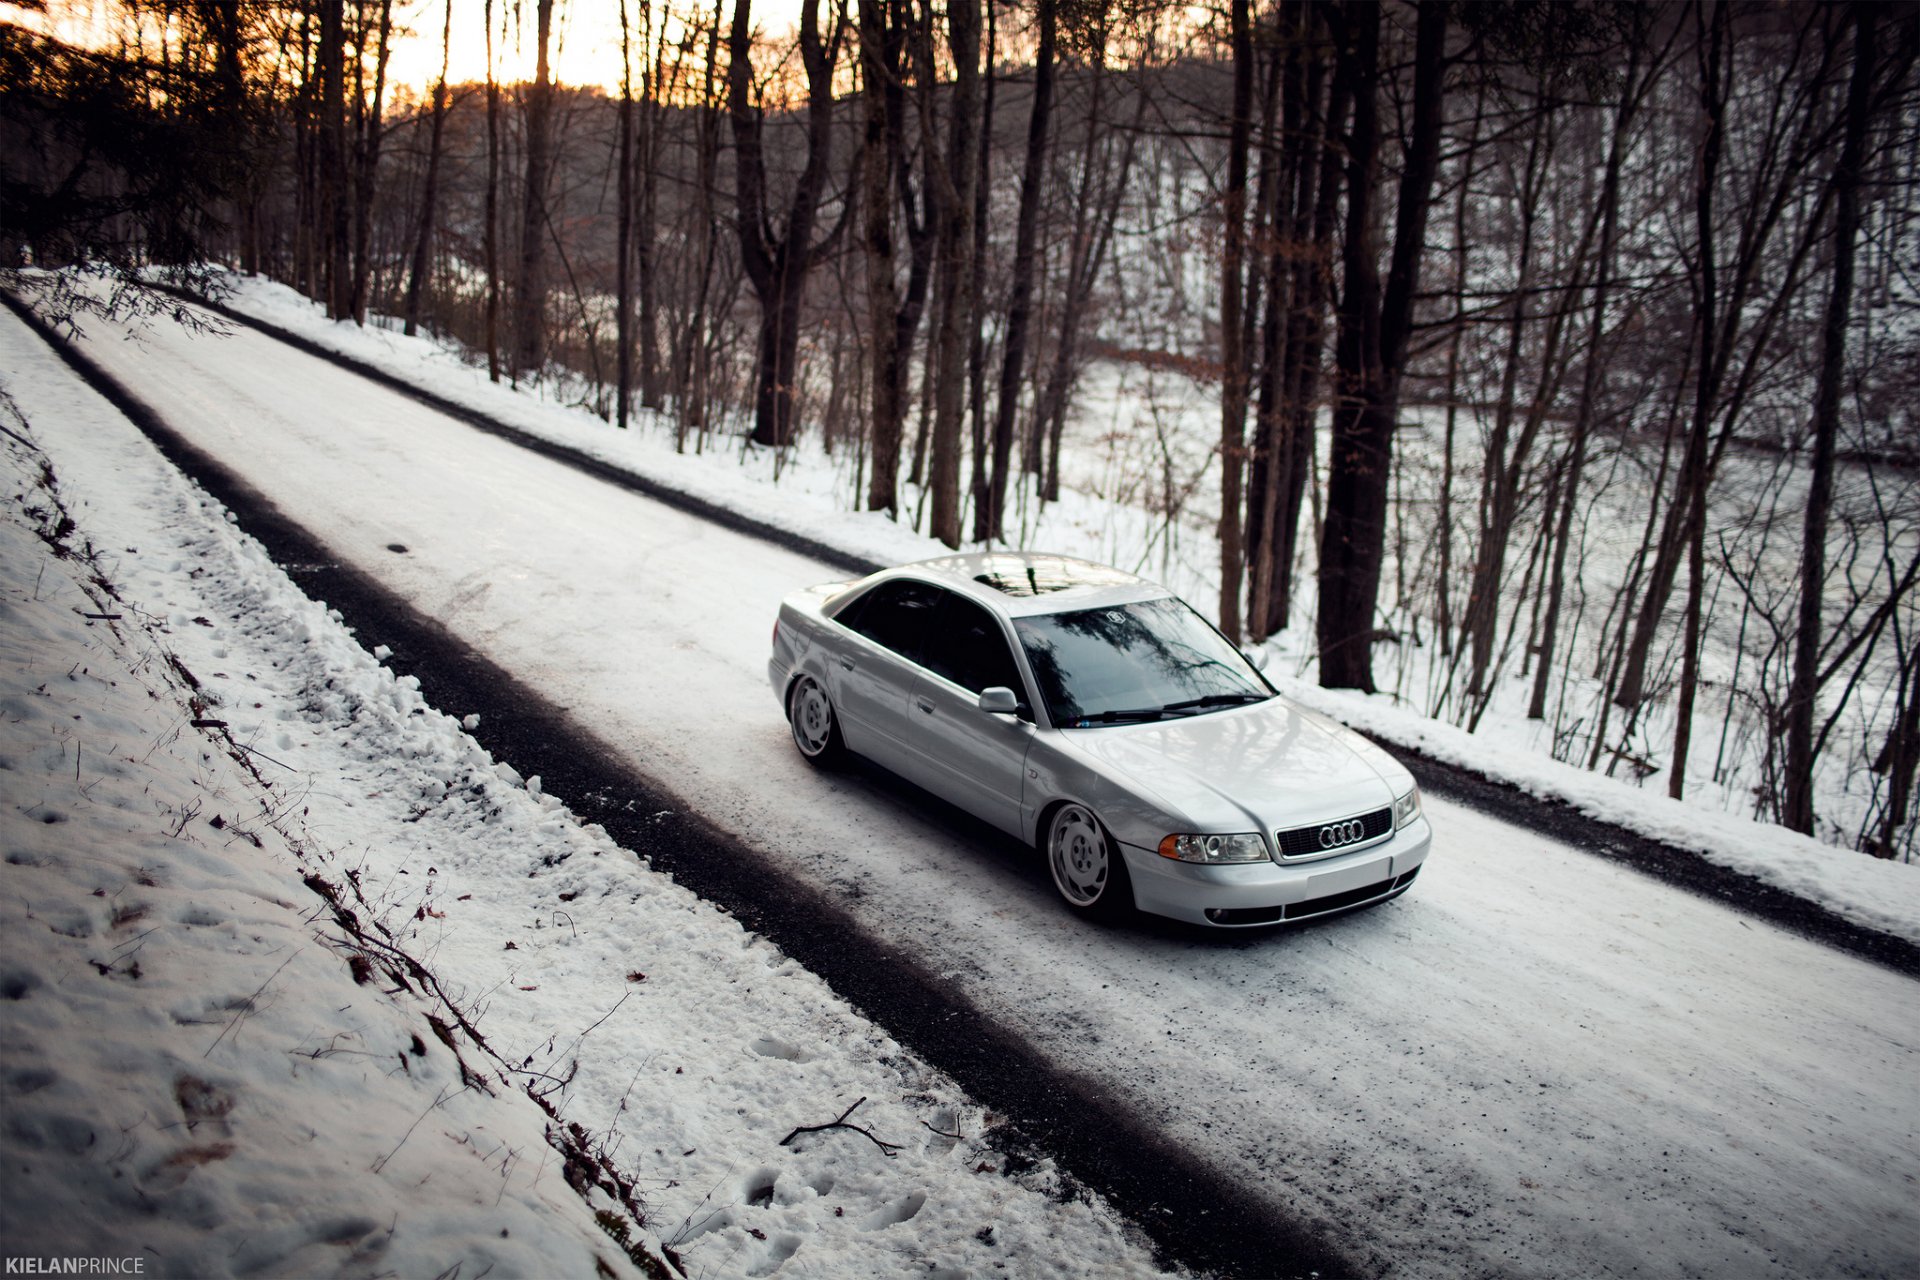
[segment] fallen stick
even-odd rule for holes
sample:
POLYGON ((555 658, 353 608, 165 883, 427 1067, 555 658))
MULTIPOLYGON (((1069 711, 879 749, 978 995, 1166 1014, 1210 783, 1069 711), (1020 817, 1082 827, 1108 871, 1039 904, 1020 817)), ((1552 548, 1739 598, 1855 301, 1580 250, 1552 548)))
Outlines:
POLYGON ((892 1144, 880 1139, 869 1130, 863 1127, 846 1123, 848 1116, 868 1099, 863 1096, 850 1106, 834 1121, 821 1125, 797 1126, 777 1145, 786 1146, 795 1138, 804 1133, 819 1132, 837 1128, 850 1130, 866 1137, 890 1157, 900 1148, 899 1144, 892 1144))

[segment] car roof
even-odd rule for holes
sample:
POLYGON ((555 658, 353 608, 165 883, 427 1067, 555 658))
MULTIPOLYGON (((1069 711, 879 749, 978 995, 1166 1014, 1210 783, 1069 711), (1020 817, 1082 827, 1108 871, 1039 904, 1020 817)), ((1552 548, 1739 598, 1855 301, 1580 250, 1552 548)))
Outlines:
POLYGON ((1012 617, 1056 613, 1161 598, 1173 594, 1165 587, 1121 570, 1072 557, 1033 551, 1002 551, 948 556, 901 566, 884 576, 909 576, 924 579, 983 603, 996 612, 1012 617))

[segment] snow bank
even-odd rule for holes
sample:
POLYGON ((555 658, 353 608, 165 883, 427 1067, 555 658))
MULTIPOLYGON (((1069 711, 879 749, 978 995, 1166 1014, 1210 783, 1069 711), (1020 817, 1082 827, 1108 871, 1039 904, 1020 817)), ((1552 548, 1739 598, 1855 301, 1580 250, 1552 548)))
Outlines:
POLYGON ((0 1136, 0 1236, 13 1259, 99 1259, 150 1275, 340 1274, 636 1274, 633 1265, 562 1178, 538 1107, 502 1083, 464 1081, 455 1052, 433 1033, 434 1002, 381 976, 359 983, 349 961, 360 953, 300 881, 316 854, 302 833, 303 786, 285 777, 266 787, 264 758, 231 746, 209 701, 159 641, 166 624, 117 594, 86 560, 53 556, 81 539, 28 466, 37 461, 10 439, 8 478, 22 490, 0 523, 0 779, 4 779, 5 863, 0 868, 0 1092, 7 1120, 0 1136))

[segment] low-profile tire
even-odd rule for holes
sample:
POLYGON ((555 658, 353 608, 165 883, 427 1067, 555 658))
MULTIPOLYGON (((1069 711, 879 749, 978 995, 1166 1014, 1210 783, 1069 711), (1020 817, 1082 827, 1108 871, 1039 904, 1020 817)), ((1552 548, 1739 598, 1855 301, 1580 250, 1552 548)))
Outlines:
POLYGON ((824 687, 811 677, 803 675, 794 681, 789 691, 787 708, 793 739, 802 756, 819 767, 840 763, 845 751, 835 713, 824 687))
POLYGON ((1043 835, 1043 850, 1055 888, 1069 907, 1078 914, 1101 919, 1116 919, 1129 913, 1134 907, 1130 878, 1121 849, 1090 809, 1071 801, 1053 810, 1043 835))

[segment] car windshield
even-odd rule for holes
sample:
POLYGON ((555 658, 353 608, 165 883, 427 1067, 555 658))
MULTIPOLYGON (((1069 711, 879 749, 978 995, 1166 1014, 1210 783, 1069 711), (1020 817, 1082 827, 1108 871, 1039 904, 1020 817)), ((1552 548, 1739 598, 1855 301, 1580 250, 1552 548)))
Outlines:
POLYGON ((1260 701, 1274 695, 1264 680, 1236 649, 1186 605, 1176 599, 1165 598, 1131 604, 1017 618, 1014 623, 1053 725, 1068 729, 1200 713, 1260 701))

